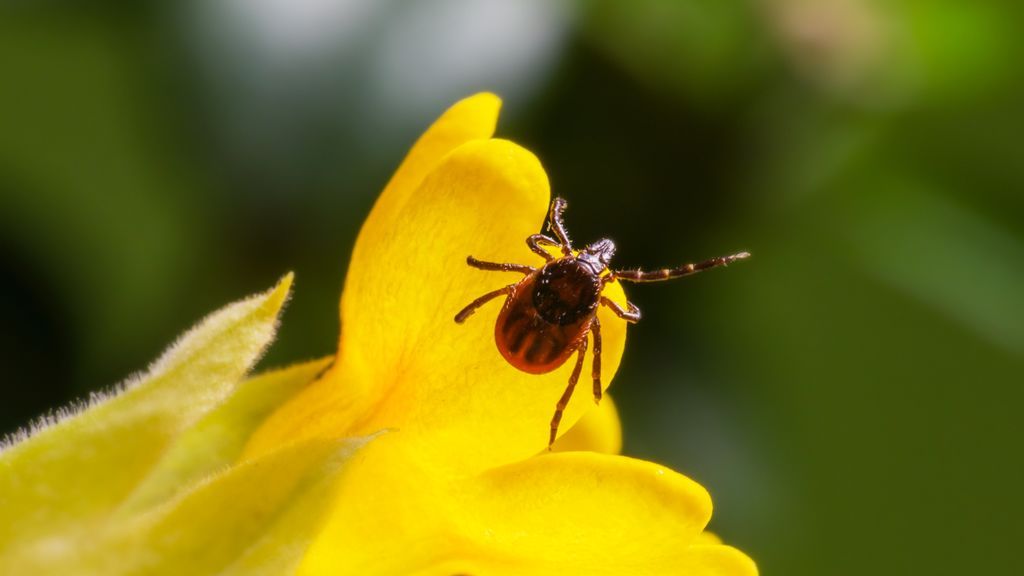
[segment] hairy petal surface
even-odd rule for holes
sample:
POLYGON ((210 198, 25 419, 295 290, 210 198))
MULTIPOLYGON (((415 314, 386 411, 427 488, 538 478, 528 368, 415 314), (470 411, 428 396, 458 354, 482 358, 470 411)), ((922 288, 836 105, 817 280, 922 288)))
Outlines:
POLYGON ((0 544, 0 559, 11 550, 48 539, 67 545, 56 536, 64 529, 76 531, 100 522, 140 484, 177 436, 227 397, 258 358, 275 333, 279 312, 287 297, 293 279, 289 274, 272 290, 228 306, 214 313, 178 340, 146 373, 130 382, 120 394, 96 400, 83 410, 60 418, 5 449, 0 455, 0 544))
POLYGON ((253 430, 279 405, 315 380, 334 360, 329 357, 259 374, 240 383, 234 393, 223 403, 208 413, 192 427, 180 435, 167 450, 145 479, 119 507, 118 514, 130 514, 170 499, 174 495, 190 488, 199 481, 234 464, 253 430))
POLYGON ((72 574, 139 574, 156 575, 242 573, 286 574, 294 571, 333 494, 333 480, 353 454, 371 439, 349 439, 342 441, 315 441, 296 445, 230 469, 202 483, 172 501, 144 513, 89 527, 81 527, 18 549, 0 560, 0 572, 7 574, 61 575, 72 574))
MULTIPOLYGON (((512 142, 493 139, 468 141, 449 151, 405 198, 405 188, 388 186, 361 232, 342 299, 342 335, 338 362, 325 376, 273 415, 250 443, 248 454, 261 454, 294 439, 368 434, 381 429, 398 429, 409 442, 416 443, 418 456, 435 464, 472 472, 534 455, 547 446, 548 424, 572 370, 572 360, 548 375, 529 375, 509 366, 495 347, 493 331, 501 300, 488 304, 461 326, 453 322, 454 315, 475 297, 523 278, 518 274, 480 271, 465 265, 468 254, 485 260, 543 265, 543 261, 526 248, 525 238, 541 229, 551 197, 546 174, 534 155, 512 142)), ((603 307, 599 315, 603 331, 602 383, 606 388, 618 367, 625 341, 625 323, 603 307)), ((577 392, 562 421, 562 431, 568 430, 593 404, 590 397, 590 355, 577 392)), ((475 99, 470 98, 447 112, 423 138, 428 140, 435 131, 445 132, 449 117, 475 99)), ((618 284, 609 284, 605 294, 619 302, 626 301, 618 284)), ((421 165, 416 146, 406 161, 421 165)))

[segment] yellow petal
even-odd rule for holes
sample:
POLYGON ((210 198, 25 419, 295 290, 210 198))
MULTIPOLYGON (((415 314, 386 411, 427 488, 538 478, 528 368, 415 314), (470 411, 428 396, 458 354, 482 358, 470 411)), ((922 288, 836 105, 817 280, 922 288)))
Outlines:
MULTIPOLYGON (((521 279, 522 275, 479 271, 466 265, 467 255, 500 262, 544 263, 527 249, 524 238, 541 229, 550 199, 547 177, 536 158, 522 147, 501 139, 466 143, 449 153, 423 181, 412 198, 394 214, 386 233, 369 239, 367 230, 384 227, 371 216, 359 241, 373 247, 373 257, 352 264, 347 281, 339 361, 325 376, 270 418, 251 443, 249 453, 258 454, 297 438, 363 435, 385 428, 401 430, 438 464, 445 462, 465 470, 480 469, 524 458, 546 448, 550 419, 571 373, 573 361, 546 375, 530 375, 513 368, 501 357, 494 343, 494 324, 501 302, 492 302, 462 325, 454 323, 454 314, 479 295, 521 279)), ((625 340, 625 323, 603 307, 599 313, 603 333, 602 382, 606 388, 618 366, 625 340)), ((562 421, 562 431, 569 429, 592 404, 589 354, 576 396, 570 403, 562 421)), ((619 284, 609 284, 605 293, 614 300, 625 302, 619 284)))
POLYGON ((689 551, 687 546, 705 526, 711 515, 711 501, 705 490, 693 481, 659 465, 629 458, 591 453, 566 453, 542 456, 486 472, 469 507, 479 516, 488 537, 478 542, 487 559, 528 558, 529 571, 544 566, 553 571, 599 574, 651 573, 669 567, 689 551))
POLYGON ((251 433, 269 413, 299 390, 313 382, 334 360, 330 357, 264 373, 242 382, 228 400, 209 412, 194 426, 180 435, 167 450, 145 479, 119 508, 119 514, 130 514, 149 506, 169 500, 176 493, 188 490, 198 481, 231 465, 236 461, 251 433))
POLYGON ((750 560, 729 548, 695 544, 712 511, 708 493, 693 481, 657 465, 623 457, 581 452, 547 454, 472 476, 441 478, 419 465, 416 456, 408 452, 398 431, 369 445, 342 478, 332 514, 304 560, 299 573, 308 576, 343 573, 380 575, 448 572, 479 574, 626 574, 753 575, 750 560))
POLYGON ((617 454, 621 452, 622 444, 622 431, 620 419, 615 405, 610 396, 605 395, 599 406, 587 412, 575 425, 556 441, 551 450, 557 452, 582 451, 599 452, 609 454, 617 454))
MULTIPOLYGON (((459 101, 444 113, 415 143, 387 185, 375 204, 370 216, 365 223, 355 246, 349 267, 361 266, 373 261, 375 249, 373 245, 375 239, 388 234, 398 223, 394 218, 410 199, 426 175, 433 170, 445 155, 464 143, 491 138, 494 132, 502 100, 490 93, 480 93, 459 101)), ((359 278, 350 276, 345 283, 357 291, 359 278)))
POLYGON ((585 560, 570 566, 512 562, 499 563, 467 560, 452 560, 410 573, 416 576, 449 576, 455 574, 487 574, 491 576, 519 576, 526 573, 532 576, 563 576, 567 574, 576 574, 648 576, 758 576, 758 570, 753 561, 739 550, 729 546, 713 546, 695 545, 662 561, 646 564, 637 563, 626 567, 612 567, 606 570, 601 567, 595 567, 585 560))
POLYGON ((274 336, 278 314, 288 294, 292 279, 289 274, 273 290, 230 305, 211 315, 177 341, 146 374, 129 383, 123 393, 96 401, 78 414, 67 416, 3 451, 0 458, 0 538, 8 551, 41 538, 54 538, 63 528, 76 529, 102 518, 134 489, 144 478, 176 436, 225 399, 274 336))
POLYGON ((698 538, 694 542, 703 545, 715 545, 722 544, 721 538, 716 534, 712 532, 706 530, 700 534, 698 538))
POLYGON ((718 545, 695 545, 679 558, 678 563, 673 564, 670 570, 664 570, 659 573, 666 574, 697 574, 711 576, 758 576, 758 571, 756 565, 749 557, 739 550, 730 546, 718 545))
POLYGON ((241 464, 203 483, 177 499, 149 512, 63 533, 15 550, 0 558, 0 573, 41 575, 92 574, 114 575, 125 574, 283 574, 292 573, 319 524, 333 493, 334 478, 355 453, 371 439, 350 439, 343 441, 315 441, 280 450, 260 460, 241 464))

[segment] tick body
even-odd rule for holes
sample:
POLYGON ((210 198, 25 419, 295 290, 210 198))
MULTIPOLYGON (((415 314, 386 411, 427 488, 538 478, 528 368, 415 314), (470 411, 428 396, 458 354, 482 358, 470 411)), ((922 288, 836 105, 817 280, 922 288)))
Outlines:
POLYGON ((506 299, 495 326, 495 340, 499 350, 508 362, 520 370, 533 374, 547 373, 561 366, 575 350, 593 327, 601 286, 600 278, 572 256, 554 261, 531 273, 516 285, 506 299))
POLYGON ((502 356, 515 368, 531 374, 543 374, 557 369, 575 353, 577 358, 567 386, 558 402, 550 425, 549 448, 556 438, 561 417, 579 379, 590 339, 593 345, 592 381, 595 403, 601 400, 601 335, 597 312, 599 306, 606 306, 626 322, 635 323, 640 319, 640 310, 629 301, 625 309, 602 295, 604 285, 618 280, 637 282, 661 281, 684 276, 750 256, 745 252, 678 267, 653 271, 631 270, 611 270, 608 265, 616 250, 612 240, 602 239, 577 252, 573 250, 561 218, 568 203, 557 197, 550 207, 548 226, 556 238, 540 234, 531 235, 526 241, 530 249, 546 261, 540 268, 519 264, 484 262, 469 255, 467 262, 470 266, 489 271, 517 272, 526 275, 520 281, 480 296, 454 316, 457 323, 463 322, 488 301, 504 295, 505 301, 495 325, 495 342, 502 356), (562 257, 551 255, 543 246, 558 248, 562 257))

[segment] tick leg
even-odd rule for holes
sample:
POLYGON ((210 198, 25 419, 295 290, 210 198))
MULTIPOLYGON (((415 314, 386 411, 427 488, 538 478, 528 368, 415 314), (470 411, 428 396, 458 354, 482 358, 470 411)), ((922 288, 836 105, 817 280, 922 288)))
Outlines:
POLYGON ((483 270, 510 272, 519 272, 525 274, 529 274, 535 271, 534 267, 511 263, 498 263, 482 261, 477 259, 472 256, 467 256, 467 265, 483 270))
POLYGON ((542 245, 545 245, 562 248, 564 253, 564 249, 558 241, 542 234, 535 234, 528 237, 526 241, 530 249, 535 253, 539 255, 549 262, 555 258, 547 251, 542 248, 542 245))
POLYGON ((516 284, 512 284, 485 294, 475 300, 459 312, 455 317, 455 322, 461 324, 480 307, 489 301, 499 296, 510 294, 513 290, 516 284))
POLYGON ((548 225, 549 229, 553 231, 560 243, 564 256, 572 256, 572 247, 563 222, 563 214, 568 204, 562 197, 556 197, 551 204, 549 212, 548 225))
POLYGON ((579 345, 577 361, 568 382, 568 385, 556 406, 556 409, 550 424, 549 451, 556 438, 559 425, 564 411, 572 395, 579 378, 582 369, 584 358, 587 348, 587 341, 584 337, 579 345))
POLYGON ((610 308, 616 315, 630 323, 637 323, 641 318, 641 311, 632 303, 627 301, 628 310, 623 310, 620 305, 605 296, 601 296, 600 300, 601 304, 610 308))
POLYGON ((601 373, 601 362, 602 342, 600 328, 600 322, 595 315, 590 330, 593 336, 593 362, 592 366, 593 392, 595 404, 599 404, 602 398, 601 373))
POLYGON ((691 263, 674 268, 669 268, 652 271, 635 270, 613 271, 612 273, 617 279, 634 282, 651 282, 662 281, 685 276, 715 267, 727 265, 737 260, 745 259, 751 256, 747 251, 727 256, 714 258, 695 264, 691 263))

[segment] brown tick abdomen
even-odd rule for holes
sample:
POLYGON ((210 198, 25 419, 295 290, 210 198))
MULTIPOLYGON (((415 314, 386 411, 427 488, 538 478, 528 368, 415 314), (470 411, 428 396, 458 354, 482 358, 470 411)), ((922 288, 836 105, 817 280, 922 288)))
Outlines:
POLYGON ((594 279, 572 259, 563 259, 549 264, 523 279, 507 299, 496 322, 495 338, 498 349, 508 362, 522 371, 533 374, 547 373, 561 366, 575 350, 581 338, 585 337, 595 313, 600 291, 599 279, 594 279))

